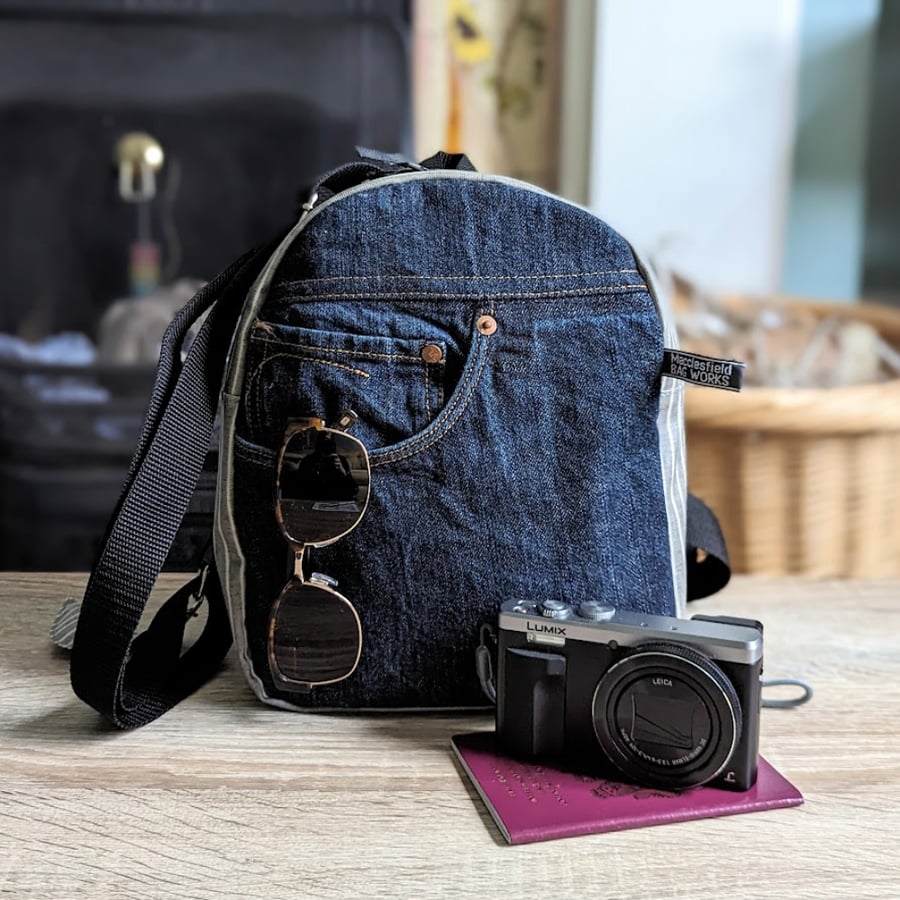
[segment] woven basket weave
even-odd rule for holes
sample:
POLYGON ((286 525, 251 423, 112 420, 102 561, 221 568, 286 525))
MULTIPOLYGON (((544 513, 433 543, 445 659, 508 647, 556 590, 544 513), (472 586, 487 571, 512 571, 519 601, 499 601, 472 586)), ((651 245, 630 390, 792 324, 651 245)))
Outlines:
MULTIPOLYGON (((686 391, 689 487, 717 512, 727 540, 733 569, 738 573, 801 574, 818 577, 900 577, 900 379, 885 382, 833 389, 748 388, 737 394, 691 388, 686 391)), ((840 316, 870 323, 891 343, 900 347, 900 313, 884 307, 862 304, 842 306, 795 302, 786 305, 824 316, 840 316)))

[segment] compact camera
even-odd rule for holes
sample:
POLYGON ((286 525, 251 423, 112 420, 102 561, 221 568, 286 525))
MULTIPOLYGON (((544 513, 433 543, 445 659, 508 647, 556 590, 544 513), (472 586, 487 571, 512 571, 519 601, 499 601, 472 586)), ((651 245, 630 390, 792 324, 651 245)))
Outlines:
POLYGON ((762 625, 752 620, 699 616, 686 620, 622 611, 596 601, 573 606, 558 600, 539 602, 508 601, 502 605, 499 617, 497 676, 497 738, 499 749, 515 757, 563 760, 578 770, 595 774, 601 771, 635 784, 675 790, 703 784, 740 791, 751 788, 757 776, 763 640, 762 625))

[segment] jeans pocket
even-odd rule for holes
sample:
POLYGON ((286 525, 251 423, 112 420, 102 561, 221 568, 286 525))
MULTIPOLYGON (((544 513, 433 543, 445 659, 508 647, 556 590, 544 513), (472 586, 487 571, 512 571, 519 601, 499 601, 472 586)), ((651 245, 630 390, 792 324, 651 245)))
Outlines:
POLYGON ((361 419, 353 432, 370 450, 395 444, 426 428, 443 406, 447 347, 443 340, 425 335, 420 338, 400 338, 324 330, 258 321, 252 334, 244 393, 247 431, 255 442, 274 448, 279 444, 289 419, 315 415, 333 422, 343 409, 353 409, 361 419))

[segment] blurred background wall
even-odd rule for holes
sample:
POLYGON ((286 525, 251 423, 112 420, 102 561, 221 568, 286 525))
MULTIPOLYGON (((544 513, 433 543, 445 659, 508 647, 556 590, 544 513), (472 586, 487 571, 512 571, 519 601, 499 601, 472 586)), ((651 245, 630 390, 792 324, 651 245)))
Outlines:
POLYGON ((589 202, 636 243, 667 260, 677 259, 679 271, 708 289, 771 292, 780 286, 794 132, 801 5, 795 0, 757 0, 751 3, 725 4, 694 0, 665 5, 649 0, 607 0, 597 6, 589 202))
MULTIPOLYGON (((411 148, 410 79, 411 6, 402 0, 0 0, 0 567, 83 570, 91 565, 140 431, 163 331, 176 310, 204 283, 240 255, 290 227, 315 177, 353 156, 356 143, 407 153, 411 148)), ((216 465, 214 445, 187 518, 168 562, 175 567, 193 567, 209 541, 216 465)))
MULTIPOLYGON (((863 297, 900 307, 900 186, 895 161, 900 83, 900 4, 877 0, 244 0, 0 0, 0 541, 0 567, 84 568, 90 565, 137 436, 164 323, 195 289, 242 252, 289 225, 315 176, 353 157, 355 143, 422 157, 441 149, 466 152, 479 169, 525 179, 591 208, 694 293, 809 297, 849 310, 863 297), (151 141, 152 174, 118 160, 124 136, 151 141)), ((841 362, 844 332, 816 313, 781 330, 778 373, 792 371, 805 333, 841 362)), ((215 465, 215 447, 183 540, 171 563, 190 567, 208 537, 215 465)), ((871 371, 877 336, 856 329, 845 345, 866 349, 868 370, 856 357, 833 370, 871 371)))
POLYGON ((660 259, 677 259, 679 270, 709 290, 789 294, 845 301, 876 293, 889 299, 900 284, 894 261, 900 203, 890 150, 897 125, 895 60, 900 39, 900 9, 876 0, 764 0, 724 4, 709 0, 591 0, 445 3, 422 0, 416 6, 415 117, 417 153, 455 137, 483 167, 530 179, 591 207, 660 259))
POLYGON ((868 195, 867 173, 867 149, 880 141, 873 112, 877 34, 881 5, 880 0, 859 0, 850 4, 837 0, 819 0, 802 4, 798 31, 797 102, 793 124, 794 142, 781 289, 790 294, 847 300, 857 298, 869 284, 865 249, 867 232, 875 227, 868 195))

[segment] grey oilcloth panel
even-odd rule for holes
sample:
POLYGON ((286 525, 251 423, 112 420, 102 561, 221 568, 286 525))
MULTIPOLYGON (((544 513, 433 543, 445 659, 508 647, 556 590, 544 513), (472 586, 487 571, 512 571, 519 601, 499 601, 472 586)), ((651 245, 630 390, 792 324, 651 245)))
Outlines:
POLYGON ((234 518, 234 495, 233 452, 235 429, 245 371, 246 346, 254 322, 267 295, 278 266, 300 232, 306 227, 311 214, 306 210, 269 257, 249 291, 232 341, 220 401, 220 448, 213 535, 215 555, 232 630, 236 654, 245 677, 258 698, 273 705, 294 709, 298 708, 269 697, 254 670, 248 651, 245 621, 244 555, 238 539, 234 518))
POLYGON ((223 391, 220 406, 220 449, 213 535, 215 556, 232 630, 235 652, 243 674, 251 688, 259 699, 280 706, 284 704, 277 702, 267 696, 263 685, 253 669, 248 650, 246 631, 244 624, 244 556, 238 540, 234 517, 233 491, 234 487, 233 462, 229 449, 232 445, 240 398, 223 391))
MULTIPOLYGON (((667 511, 674 586, 677 616, 684 617, 687 613, 687 560, 684 552, 687 536, 687 499, 688 495, 684 419, 684 384, 674 379, 664 379, 661 389, 658 421, 661 463, 667 511)), ((656 301, 663 322, 665 346, 675 350, 679 345, 669 300, 662 289, 651 265, 647 264, 635 249, 634 254, 639 269, 656 301)))

